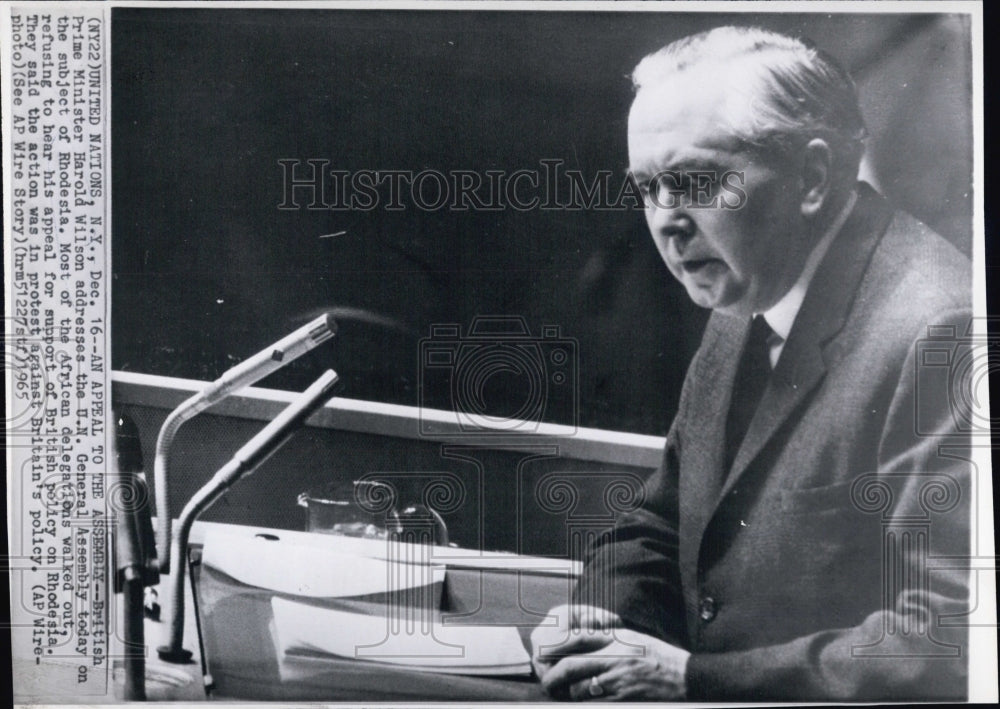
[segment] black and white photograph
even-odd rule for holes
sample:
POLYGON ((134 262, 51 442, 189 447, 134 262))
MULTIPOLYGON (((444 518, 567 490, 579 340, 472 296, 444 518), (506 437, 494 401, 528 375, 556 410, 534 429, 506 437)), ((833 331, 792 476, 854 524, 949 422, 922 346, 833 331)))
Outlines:
POLYGON ((420 703, 675 702, 965 702, 998 700, 989 377, 995 356, 984 249, 982 5, 973 2, 499 3, 121 3, 4 5, 5 370, 14 703, 22 705, 142 702, 420 703))

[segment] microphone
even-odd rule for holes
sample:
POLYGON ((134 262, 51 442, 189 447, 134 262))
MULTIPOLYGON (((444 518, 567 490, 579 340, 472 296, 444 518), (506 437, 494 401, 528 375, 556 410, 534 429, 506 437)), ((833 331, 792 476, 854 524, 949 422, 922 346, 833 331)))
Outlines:
POLYGON ((190 661, 191 653, 183 648, 184 612, 184 588, 185 570, 184 555, 192 526, 196 518, 237 481, 254 470, 278 450, 305 421, 330 398, 338 377, 332 370, 328 370, 242 447, 233 456, 188 502, 181 514, 173 547, 174 567, 170 574, 171 585, 170 606, 170 631, 169 644, 157 648, 161 660, 176 663, 184 663, 190 661))
POLYGON ((280 448, 314 411, 324 404, 331 395, 338 378, 334 371, 328 370, 233 455, 232 459, 216 473, 208 485, 217 486, 221 490, 230 486, 246 474, 251 472, 264 462, 280 448))
POLYGON ((192 401, 191 406, 196 408, 196 413, 214 404, 233 393, 265 377, 334 336, 337 331, 337 326, 330 313, 319 317, 270 346, 230 369, 196 396, 197 402, 192 401))
POLYGON ((157 441, 154 462, 154 484, 158 523, 157 548, 160 554, 159 565, 161 572, 166 573, 170 567, 171 541, 171 517, 169 507, 168 463, 169 449, 178 430, 185 421, 237 391, 263 378, 333 337, 338 328, 331 314, 327 313, 318 317, 289 335, 232 368, 197 394, 185 401, 168 416, 160 430, 157 441))

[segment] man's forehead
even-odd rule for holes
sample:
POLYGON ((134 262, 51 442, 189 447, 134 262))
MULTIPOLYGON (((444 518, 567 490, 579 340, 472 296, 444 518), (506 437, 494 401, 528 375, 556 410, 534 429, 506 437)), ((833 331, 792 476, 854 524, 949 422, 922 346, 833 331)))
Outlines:
POLYGON ((734 95, 734 88, 731 84, 731 77, 706 65, 684 70, 665 77, 655 83, 641 86, 637 93, 630 112, 630 122, 634 120, 643 125, 647 122, 661 121, 666 117, 680 121, 726 110, 734 95))
POLYGON ((702 169, 738 169, 753 159, 744 143, 719 124, 702 121, 688 126, 657 127, 653 125, 645 129, 634 130, 630 127, 628 138, 630 169, 637 173, 644 172, 653 173, 664 170, 679 169, 697 170, 702 169))
POLYGON ((708 86, 702 82, 708 78, 700 72, 692 75, 684 74, 657 85, 641 88, 636 96, 629 114, 628 127, 629 154, 633 169, 669 169, 675 163, 683 165, 705 163, 709 166, 741 159, 740 153, 747 147, 732 133, 727 112, 732 108, 720 81, 708 86))

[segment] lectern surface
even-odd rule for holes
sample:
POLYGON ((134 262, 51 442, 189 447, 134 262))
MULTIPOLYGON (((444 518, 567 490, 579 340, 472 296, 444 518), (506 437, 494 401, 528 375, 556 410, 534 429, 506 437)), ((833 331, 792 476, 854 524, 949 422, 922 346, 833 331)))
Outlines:
MULTIPOLYGON (((237 700, 329 701, 543 701, 547 698, 535 678, 470 676, 412 669, 370 660, 345 659, 327 655, 284 654, 278 646, 272 603, 275 591, 245 584, 201 562, 198 548, 192 555, 191 569, 209 697, 237 700)), ((467 558, 447 568, 441 610, 448 623, 475 625, 504 625, 516 627, 526 648, 531 630, 545 619, 547 609, 567 601, 573 579, 572 566, 555 559, 547 570, 538 558, 507 557, 498 565, 485 558, 481 568, 467 558)), ((301 533, 275 532, 282 536, 281 543, 295 544, 301 533)), ((384 613, 384 607, 373 602, 367 612, 384 613)), ((355 604, 354 609, 364 613, 364 604, 355 604)))

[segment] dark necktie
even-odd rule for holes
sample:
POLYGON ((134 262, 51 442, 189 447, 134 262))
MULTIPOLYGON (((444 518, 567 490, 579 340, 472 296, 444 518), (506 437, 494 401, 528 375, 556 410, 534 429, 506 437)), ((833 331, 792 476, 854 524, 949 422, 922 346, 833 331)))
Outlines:
POLYGON ((726 426, 725 471, 729 472, 768 382, 771 372, 769 339, 775 334, 763 316, 756 316, 752 323, 749 336, 741 357, 738 367, 726 426))

